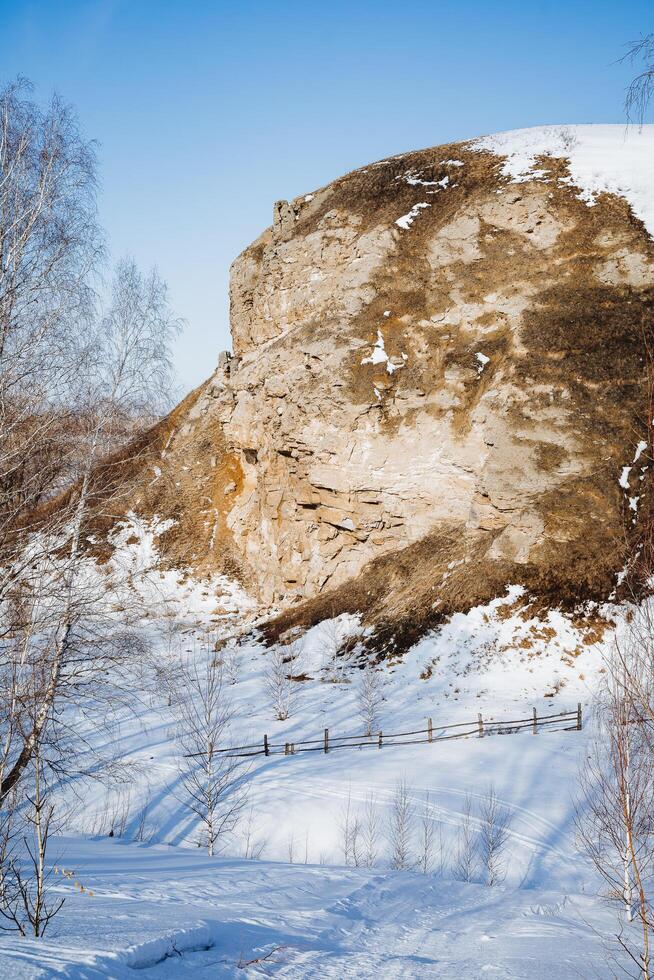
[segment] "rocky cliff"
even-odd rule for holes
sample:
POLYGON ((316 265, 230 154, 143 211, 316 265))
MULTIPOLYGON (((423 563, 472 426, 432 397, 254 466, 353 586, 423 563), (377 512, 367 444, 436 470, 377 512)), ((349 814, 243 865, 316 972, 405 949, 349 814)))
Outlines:
POLYGON ((623 127, 602 127, 606 144, 587 165, 590 126, 514 133, 514 140, 451 144, 382 160, 297 199, 275 204, 272 226, 234 261, 231 278, 232 355, 222 355, 217 372, 159 427, 152 445, 157 459, 137 478, 131 503, 136 510, 176 519, 166 538, 167 558, 201 569, 224 568, 240 577, 264 607, 286 610, 283 625, 347 608, 363 610, 376 625, 410 635, 415 628, 521 582, 531 594, 569 605, 609 596, 621 581, 649 523, 648 465, 651 461, 650 353, 654 318, 654 244, 646 226, 648 179, 639 159, 654 159, 654 139, 648 130, 625 141, 623 127))

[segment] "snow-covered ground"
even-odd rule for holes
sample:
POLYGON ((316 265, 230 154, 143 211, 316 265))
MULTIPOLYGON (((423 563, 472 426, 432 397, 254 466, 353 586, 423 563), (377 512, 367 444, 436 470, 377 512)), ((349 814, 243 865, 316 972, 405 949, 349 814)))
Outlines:
MULTIPOLYGON (((611 936, 612 915, 597 895, 598 884, 575 848, 574 813, 578 773, 593 728, 587 712, 602 663, 602 646, 554 611, 544 619, 530 615, 527 599, 516 586, 487 606, 453 618, 448 625, 385 667, 379 726, 385 732, 421 729, 463 721, 512 719, 586 706, 586 724, 580 733, 558 725, 538 731, 450 741, 254 757, 246 777, 248 800, 244 818, 218 858, 209 859, 196 845, 197 825, 182 800, 173 715, 164 689, 156 684, 154 667, 173 664, 180 655, 204 658, 209 640, 232 633, 249 606, 247 597, 225 578, 199 582, 178 573, 157 571, 156 536, 164 527, 145 527, 135 519, 119 533, 115 567, 142 609, 141 629, 153 640, 154 660, 135 671, 133 693, 119 709, 106 745, 97 737, 95 748, 121 763, 120 779, 73 780, 62 795, 71 809, 65 836, 52 844, 51 859, 76 873, 72 880, 56 875, 55 888, 68 899, 44 941, 0 938, 0 977, 125 977, 137 969, 152 977, 271 975, 290 977, 578 977, 582 971, 605 976, 603 936, 611 936), (511 819, 503 885, 488 888, 478 867, 473 883, 456 880, 456 856, 467 799, 471 802, 473 832, 480 827, 479 809, 491 784, 511 819), (434 865, 430 874, 390 870, 387 826, 396 786, 405 779, 413 811, 413 858, 418 859, 421 820, 425 814, 434 825, 434 865), (376 863, 371 869, 344 867, 341 826, 348 798, 352 817, 362 817, 366 802, 374 804, 380 828, 376 863), (262 860, 245 860, 247 834, 262 860), (123 825, 122 839, 107 839, 110 824, 123 825)), ((274 744, 321 736, 327 726, 332 737, 363 732, 358 709, 359 668, 334 654, 339 639, 360 629, 356 618, 344 617, 314 628, 303 640, 296 706, 288 721, 277 721, 265 695, 266 649, 250 639, 229 649, 229 693, 235 710, 231 744, 262 744, 264 732, 274 744)))
POLYGON ((68 898, 49 941, 3 941, 0 976, 18 978, 62 976, 79 979, 140 977, 157 978, 271 976, 291 978, 427 978, 496 977, 502 980, 564 980, 586 976, 602 976, 603 947, 597 932, 612 926, 607 913, 591 895, 554 886, 537 888, 501 886, 494 888, 405 872, 208 858, 200 852, 160 845, 140 845, 64 838, 57 842, 65 863, 76 867, 78 879, 94 892, 92 898, 66 885, 68 898))

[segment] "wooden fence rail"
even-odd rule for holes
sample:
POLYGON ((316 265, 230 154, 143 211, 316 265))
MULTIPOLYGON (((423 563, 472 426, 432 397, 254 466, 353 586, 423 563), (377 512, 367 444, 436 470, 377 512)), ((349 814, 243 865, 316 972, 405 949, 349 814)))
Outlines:
MULTIPOLYGON (((427 728, 406 732, 376 732, 367 734, 337 735, 325 728, 322 737, 291 742, 271 742, 266 733, 261 742, 242 746, 231 746, 220 749, 211 748, 212 754, 221 753, 231 757, 269 756, 274 755, 294 755, 303 752, 321 752, 326 754, 335 749, 347 748, 382 747, 416 744, 426 742, 431 743, 474 736, 482 738, 494 735, 513 734, 528 727, 535 736, 540 729, 552 725, 564 725, 563 731, 582 730, 582 707, 579 702, 576 710, 547 715, 538 716, 534 707, 530 716, 516 719, 487 720, 479 713, 476 720, 445 725, 434 724, 432 718, 427 718, 427 728)), ((187 758, 204 756, 206 752, 186 754, 187 758)))

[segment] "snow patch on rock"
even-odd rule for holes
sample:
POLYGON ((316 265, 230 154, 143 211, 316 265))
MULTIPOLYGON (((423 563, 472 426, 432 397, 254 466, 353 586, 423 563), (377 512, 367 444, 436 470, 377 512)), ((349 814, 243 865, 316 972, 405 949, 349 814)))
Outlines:
POLYGON ((490 359, 489 357, 481 352, 476 352, 475 356, 478 362, 478 366, 477 371, 480 376, 486 365, 489 363, 490 359))
POLYGON ((414 205, 408 213, 402 216, 395 221, 395 224, 404 230, 408 230, 411 225, 422 209, 426 209, 432 206, 426 202, 419 202, 414 205))

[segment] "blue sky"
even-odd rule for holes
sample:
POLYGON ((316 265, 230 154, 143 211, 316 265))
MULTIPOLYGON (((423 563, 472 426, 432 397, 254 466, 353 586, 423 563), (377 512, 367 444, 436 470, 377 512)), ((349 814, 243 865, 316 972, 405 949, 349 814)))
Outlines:
POLYGON ((270 222, 273 201, 302 194, 358 166, 393 153, 510 128, 558 122, 623 122, 622 100, 631 69, 615 64, 628 42, 654 29, 652 0, 621 3, 541 0, 471 2, 334 0, 328 3, 183 0, 0 0, 0 76, 4 81, 21 72, 36 82, 38 96, 45 97, 54 88, 75 105, 87 135, 99 140, 102 175, 101 215, 115 257, 131 253, 142 266, 156 265, 169 283, 174 305, 189 324, 175 351, 180 382, 187 389, 211 373, 220 350, 229 346, 227 282, 229 263, 270 222))

